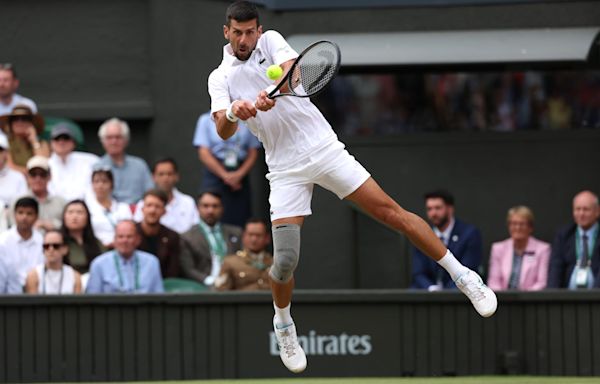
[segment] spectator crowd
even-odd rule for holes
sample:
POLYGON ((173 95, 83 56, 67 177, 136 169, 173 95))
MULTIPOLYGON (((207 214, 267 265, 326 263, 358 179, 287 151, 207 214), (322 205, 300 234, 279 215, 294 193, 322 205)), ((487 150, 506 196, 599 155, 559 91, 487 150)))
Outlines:
MULTIPOLYGON (((271 237, 268 223, 251 217, 248 174, 255 162, 260 144, 242 123, 237 134, 225 142, 216 136, 214 124, 207 113, 199 117, 193 143, 205 168, 203 191, 196 199, 178 190, 179 173, 176 161, 169 157, 160 158, 149 166, 146 161, 127 152, 130 136, 128 123, 118 118, 107 119, 98 129, 98 137, 105 152, 102 156, 77 150, 77 136, 70 124, 55 123, 44 140, 45 121, 34 101, 16 93, 19 83, 14 66, 1 64, 0 73, 0 293, 70 294, 75 293, 156 293, 181 290, 269 290, 268 271, 273 259, 269 250, 271 237)), ((587 289, 600 287, 599 200, 592 191, 582 191, 573 198, 573 222, 559 230, 553 244, 534 238, 534 213, 527 206, 515 206, 508 210, 506 221, 509 237, 492 245, 489 260, 488 283, 493 290, 540 290, 546 288, 587 289)), ((454 198, 448 191, 438 190, 425 194, 425 212, 434 232, 464 265, 474 270, 482 270, 483 250, 481 232, 473 225, 455 217, 454 198)), ((457 288, 446 272, 418 250, 414 248, 412 288, 433 291, 457 288)))

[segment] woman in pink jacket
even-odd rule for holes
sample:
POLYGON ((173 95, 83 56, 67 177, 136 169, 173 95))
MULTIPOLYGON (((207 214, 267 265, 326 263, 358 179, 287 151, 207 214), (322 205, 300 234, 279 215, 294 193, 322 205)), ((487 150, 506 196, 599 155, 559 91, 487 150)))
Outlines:
POLYGON ((505 290, 509 289, 524 290, 540 290, 546 288, 548 268, 551 250, 550 244, 539 240, 532 236, 534 220, 533 212, 527 206, 516 206, 508 210, 507 221, 510 238, 492 244, 489 269, 488 286, 493 290, 505 290))

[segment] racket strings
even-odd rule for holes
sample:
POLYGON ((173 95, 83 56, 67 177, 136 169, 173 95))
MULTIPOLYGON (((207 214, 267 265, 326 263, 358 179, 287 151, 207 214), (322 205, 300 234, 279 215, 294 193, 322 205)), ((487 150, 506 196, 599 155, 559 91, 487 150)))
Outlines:
POLYGON ((290 79, 290 83, 294 93, 303 96, 316 94, 325 87, 336 74, 339 64, 339 49, 331 43, 323 42, 313 47, 302 56, 294 70, 290 79))

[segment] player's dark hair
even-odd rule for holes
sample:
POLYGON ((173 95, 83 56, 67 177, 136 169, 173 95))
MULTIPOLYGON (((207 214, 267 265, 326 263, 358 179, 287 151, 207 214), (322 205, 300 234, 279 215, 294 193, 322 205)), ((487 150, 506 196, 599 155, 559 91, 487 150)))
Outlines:
POLYGON ((153 188, 146 191, 143 196, 143 201, 148 196, 153 196, 157 198, 162 201, 165 206, 167 205, 168 201, 168 196, 166 192, 161 189, 155 188, 153 188))
POLYGON ((424 199, 427 200, 431 198, 439 198, 443 200, 445 204, 450 206, 454 206, 454 197, 451 193, 446 190, 442 189, 438 189, 424 194, 424 199))
POLYGON ((241 22, 249 21, 255 19, 256 19, 257 27, 260 25, 259 16, 258 10, 255 4, 247 1, 236 1, 227 8, 225 16, 225 24, 229 27, 232 19, 241 22))
POLYGON ((156 169, 159 164, 168 163, 172 165, 175 172, 178 173, 178 167, 176 162, 173 158, 169 157, 162 157, 160 158, 159 158, 153 163, 152 168, 152 172, 153 174, 156 170, 156 169))
POLYGON ((17 208, 21 207, 24 208, 31 208, 35 211, 36 215, 39 214, 39 206, 38 202, 34 199, 30 197, 24 197, 17 200, 17 201, 14 209, 16 213, 17 208))

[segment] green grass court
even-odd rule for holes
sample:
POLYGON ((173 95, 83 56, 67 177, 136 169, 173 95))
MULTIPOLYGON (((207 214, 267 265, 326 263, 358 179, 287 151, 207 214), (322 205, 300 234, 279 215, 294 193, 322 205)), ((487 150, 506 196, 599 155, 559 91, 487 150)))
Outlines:
POLYGON ((284 379, 220 380, 184 381, 175 381, 131 382, 131 384, 242 384, 306 384, 344 384, 348 383, 353 384, 430 384, 502 384, 585 384, 600 383, 600 378, 590 377, 551 377, 529 376, 469 376, 467 377, 453 377, 435 378, 431 377, 415 378, 304 378, 284 379))

